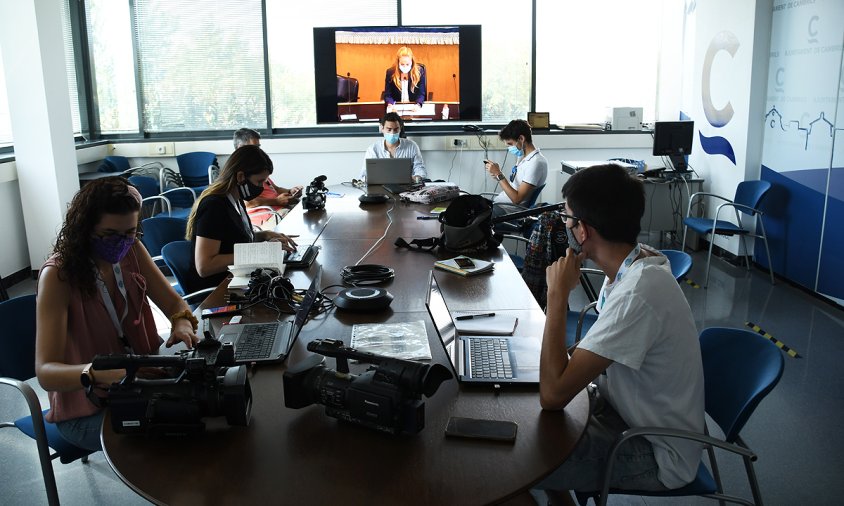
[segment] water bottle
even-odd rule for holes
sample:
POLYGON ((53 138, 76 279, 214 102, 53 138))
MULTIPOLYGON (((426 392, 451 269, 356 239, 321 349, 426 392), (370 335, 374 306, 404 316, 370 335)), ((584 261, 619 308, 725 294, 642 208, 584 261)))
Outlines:
POLYGON ((447 120, 449 117, 449 109, 448 104, 444 104, 442 110, 442 118, 443 120, 447 120))

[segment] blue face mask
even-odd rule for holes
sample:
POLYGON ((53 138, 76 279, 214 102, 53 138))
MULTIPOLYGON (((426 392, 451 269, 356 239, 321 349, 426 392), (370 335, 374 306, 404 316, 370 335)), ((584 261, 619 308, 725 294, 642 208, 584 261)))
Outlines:
POLYGON ((517 157, 522 157, 524 153, 523 152, 523 151, 516 146, 511 144, 508 148, 509 153, 517 157))
POLYGON ((399 134, 397 133, 386 133, 386 131, 383 135, 385 140, 388 144, 394 144, 398 142, 399 140, 399 134))

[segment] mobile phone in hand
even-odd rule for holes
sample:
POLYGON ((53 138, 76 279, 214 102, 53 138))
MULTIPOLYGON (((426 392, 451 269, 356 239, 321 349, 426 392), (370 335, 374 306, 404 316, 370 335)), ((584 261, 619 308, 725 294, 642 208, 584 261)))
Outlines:
POLYGON ((517 423, 509 421, 491 420, 457 417, 451 417, 445 431, 445 435, 449 437, 456 437, 476 439, 484 439, 509 442, 514 442, 517 434, 517 423))

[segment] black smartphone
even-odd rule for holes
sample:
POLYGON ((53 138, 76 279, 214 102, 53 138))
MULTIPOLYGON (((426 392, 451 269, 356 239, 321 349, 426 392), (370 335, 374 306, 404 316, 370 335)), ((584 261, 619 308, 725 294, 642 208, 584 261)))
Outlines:
POLYGON ((242 308, 242 306, 238 304, 222 306, 203 309, 201 313, 201 318, 207 318, 215 316, 220 316, 228 314, 235 313, 239 312, 242 308))
POLYGON ((456 257, 454 260, 458 267, 465 269, 474 268, 475 266, 474 262, 470 258, 466 257, 456 257))
POLYGON ((507 421, 478 419, 459 417, 451 417, 445 431, 445 435, 449 437, 458 437, 476 439, 484 439, 511 442, 515 441, 518 426, 515 422, 507 421))

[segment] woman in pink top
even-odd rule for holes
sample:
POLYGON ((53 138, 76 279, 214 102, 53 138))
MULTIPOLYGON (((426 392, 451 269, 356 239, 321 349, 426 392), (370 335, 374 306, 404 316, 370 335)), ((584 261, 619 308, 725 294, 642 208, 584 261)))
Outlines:
POLYGON ((95 451, 101 449, 99 435, 103 412, 87 398, 83 385, 93 385, 95 393, 104 396, 107 386, 125 376, 125 370, 94 370, 90 365, 94 355, 114 353, 154 354, 161 343, 147 297, 170 316, 173 325, 167 346, 180 341, 190 347, 197 342, 196 321, 187 305, 176 293, 155 265, 143 245, 137 241, 141 198, 137 190, 120 177, 108 177, 89 182, 73 198, 55 244, 53 253, 41 269, 38 282, 36 344, 36 373, 41 386, 48 391, 51 409, 46 418, 55 423, 64 437, 77 446, 95 451))

